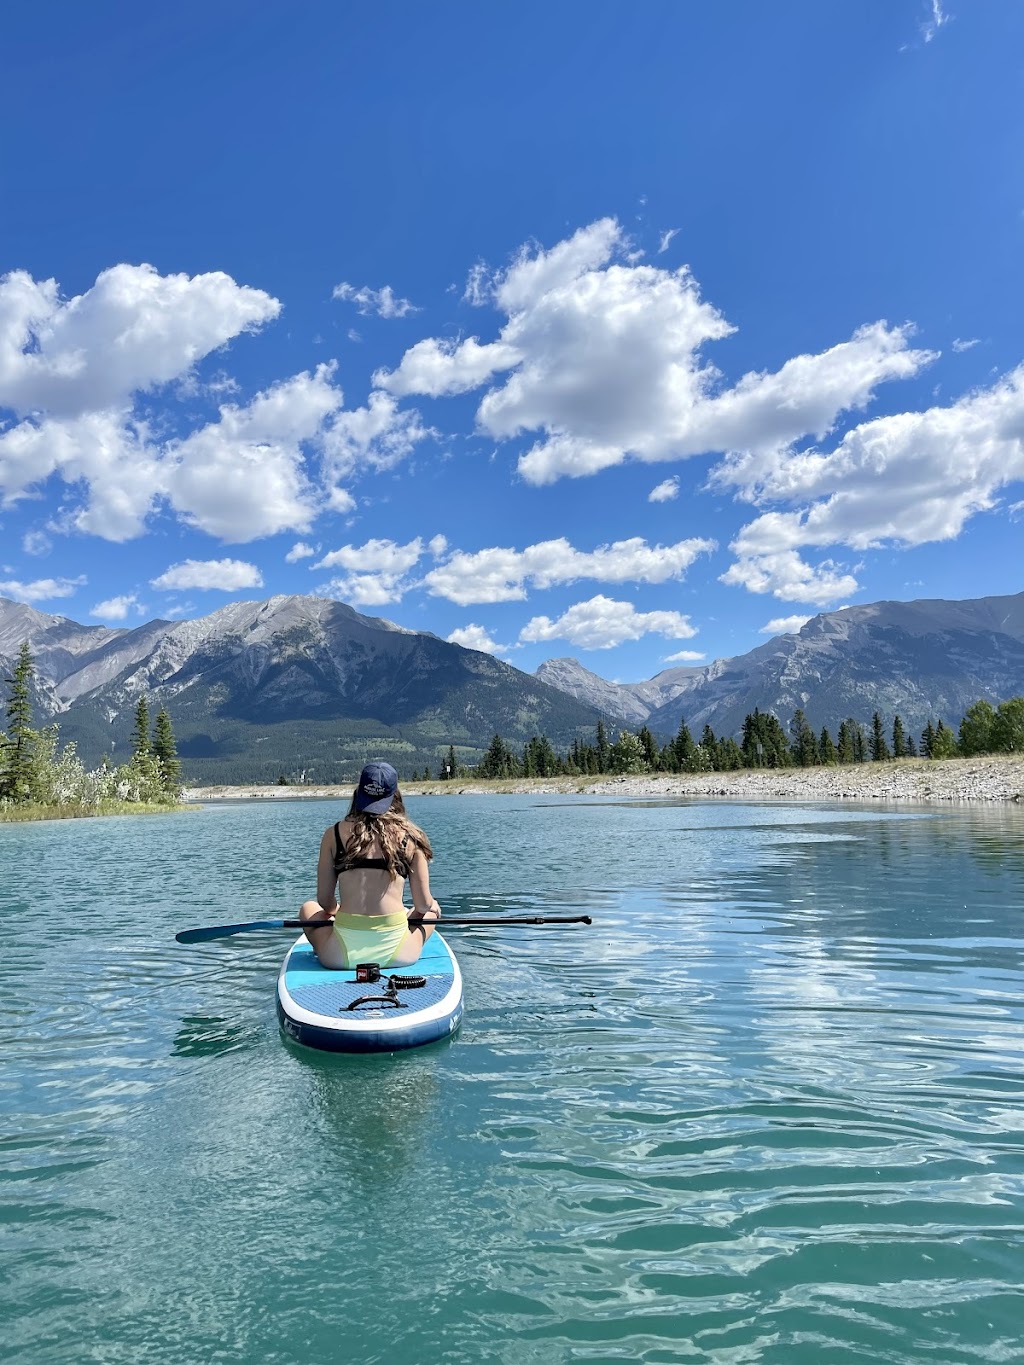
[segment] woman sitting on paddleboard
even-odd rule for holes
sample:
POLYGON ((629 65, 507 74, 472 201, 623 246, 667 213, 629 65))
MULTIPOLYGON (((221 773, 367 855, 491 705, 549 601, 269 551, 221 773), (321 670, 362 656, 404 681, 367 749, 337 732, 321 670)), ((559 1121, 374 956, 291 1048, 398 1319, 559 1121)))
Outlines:
POLYGON ((317 898, 303 903, 299 917, 310 924, 304 931, 321 964, 328 969, 350 969, 359 963, 374 962, 381 966, 414 964, 442 911, 430 893, 428 865, 433 855, 428 836, 407 818, 395 768, 385 762, 372 762, 363 769, 346 818, 326 830, 321 841, 317 875, 317 898), (403 881, 409 879, 413 907, 407 908, 403 901, 403 881), (410 914, 429 922, 409 927, 410 914))

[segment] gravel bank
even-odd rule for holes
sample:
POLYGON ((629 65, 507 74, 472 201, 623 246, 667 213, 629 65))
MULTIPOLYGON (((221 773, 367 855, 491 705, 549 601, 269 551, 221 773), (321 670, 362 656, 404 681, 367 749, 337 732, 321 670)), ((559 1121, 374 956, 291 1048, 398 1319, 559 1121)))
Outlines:
MULTIPOLYGON (((1024 755, 938 761, 906 760, 830 768, 744 771, 724 773, 636 776, 587 780, 571 778, 494 781, 411 782, 401 784, 405 795, 514 794, 610 794, 634 797, 707 797, 823 801, 867 801, 929 803, 1024 803, 1024 755)), ((219 786, 185 789, 185 801, 199 802, 223 799, 263 799, 328 798, 348 801, 352 787, 219 786)))

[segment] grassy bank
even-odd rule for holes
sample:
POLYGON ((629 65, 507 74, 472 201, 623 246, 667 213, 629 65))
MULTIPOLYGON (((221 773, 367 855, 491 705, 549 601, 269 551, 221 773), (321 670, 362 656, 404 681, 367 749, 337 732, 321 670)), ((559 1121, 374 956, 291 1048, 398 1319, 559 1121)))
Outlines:
POLYGON ((190 808, 179 804, 116 801, 102 802, 99 806, 85 806, 73 804, 49 804, 23 803, 7 805, 0 804, 0 823, 12 823, 47 820, 74 819, 108 816, 169 813, 190 808))

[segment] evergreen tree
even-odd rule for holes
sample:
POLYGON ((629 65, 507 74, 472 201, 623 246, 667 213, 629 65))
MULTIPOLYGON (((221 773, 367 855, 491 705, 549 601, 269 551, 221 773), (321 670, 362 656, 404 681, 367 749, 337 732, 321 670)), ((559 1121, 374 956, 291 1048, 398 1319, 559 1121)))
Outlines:
POLYGON ((140 758, 151 753, 150 726, 147 695, 143 692, 137 701, 131 743, 133 757, 140 758))
POLYGON ((1024 696, 1017 696, 1000 703, 992 727, 992 749, 997 752, 1020 753, 1024 750, 1024 696))
POLYGON ((921 735, 920 750, 922 756, 929 759, 933 757, 933 748, 936 731, 930 719, 921 735))
POLYGON ((723 744, 730 743, 736 751, 738 759, 733 766, 737 769, 742 767, 742 754, 735 740, 717 740, 710 725, 706 724, 703 729, 700 741, 700 745, 709 756, 711 760, 713 768, 718 769, 726 766, 723 760, 723 744))
POLYGON ((676 736, 666 747, 665 753, 666 765, 671 771, 685 771, 688 760, 695 746, 691 733, 683 717, 681 718, 676 736))
POLYGON ((861 763, 866 761, 867 755, 866 742, 860 724, 852 719, 849 723, 851 727, 852 740, 854 756, 854 762, 861 763))
POLYGON ((170 717, 166 709, 162 707, 158 713, 154 725, 152 752, 158 764, 161 788, 168 794, 176 796, 180 794, 181 784, 181 764, 177 757, 176 744, 170 717))
POLYGON ((906 736, 901 718, 898 714, 894 717, 892 736, 892 747, 893 757, 897 759, 905 757, 907 752, 906 743, 906 736))
POLYGON ((742 729, 741 747, 745 768, 758 768, 766 766, 763 740, 762 735, 762 717, 757 707, 745 716, 742 729))
POLYGON ((634 774, 647 772, 647 765, 644 750, 638 736, 627 730, 622 730, 611 748, 609 757, 610 771, 620 774, 634 774))
POLYGON ((814 766, 820 762, 817 741, 802 709, 798 707, 793 716, 790 729, 793 762, 802 767, 814 766))
POLYGON ((743 755, 739 745, 732 736, 726 737, 715 742, 710 727, 705 727, 704 736, 712 734, 712 743, 709 747, 706 737, 702 736, 701 747, 707 752, 713 754, 713 766, 716 770, 725 771, 735 771, 743 768, 743 755))
POLYGON ((644 752, 644 757, 649 771, 656 771, 658 767, 658 751, 656 743, 650 730, 645 723, 640 729, 638 737, 644 752))
POLYGON ((891 756, 885 737, 882 719, 880 714, 876 709, 872 721, 872 732, 870 742, 870 753, 872 761, 887 761, 891 756))
POLYGON ((838 757, 836 746, 827 728, 823 726, 819 740, 819 748, 820 762, 825 765, 837 765, 838 757))
POLYGON ((911 734, 907 734, 905 742, 905 756, 909 758, 913 758, 917 757, 917 751, 914 739, 911 734))
POLYGON ((762 713, 757 708, 745 718, 743 726, 742 750, 745 766, 752 768, 767 767, 775 768, 789 766, 793 761, 783 728, 774 713, 762 713))
POLYGON ((960 750, 965 757, 991 752, 993 745, 993 731, 996 720, 996 710, 987 700, 980 700, 969 707, 962 720, 959 728, 960 750))
POLYGON ((854 762, 854 748, 852 731, 848 720, 843 720, 839 727, 837 741, 837 756, 839 764, 846 764, 854 762))
POLYGON ((6 709, 7 735, 3 750, 0 772, 0 795, 16 802, 28 800, 31 793, 35 760, 36 735, 32 728, 33 714, 31 696, 31 685, 34 675, 33 662, 28 643, 22 642, 12 677, 5 679, 10 688, 6 709))
POLYGON ((458 775, 458 765, 453 745, 450 745, 445 759, 441 766, 440 777, 444 780, 455 779, 458 775))
POLYGON ((596 751, 597 771, 600 775, 609 771, 610 745, 606 733, 603 721, 599 719, 596 728, 596 751))
POLYGON ((482 777, 506 779, 517 775, 519 765, 513 751, 498 734, 495 734, 488 749, 478 765, 477 773, 482 777))

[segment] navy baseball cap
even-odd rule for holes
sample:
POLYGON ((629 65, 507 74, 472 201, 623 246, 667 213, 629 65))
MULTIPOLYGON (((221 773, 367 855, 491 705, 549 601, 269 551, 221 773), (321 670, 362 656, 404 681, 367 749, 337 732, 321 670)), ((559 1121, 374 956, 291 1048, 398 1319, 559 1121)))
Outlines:
POLYGON ((382 814, 390 808, 398 785, 398 774, 393 766, 383 761, 375 761, 366 765, 361 773, 355 794, 355 805, 358 812, 372 814, 382 814))

